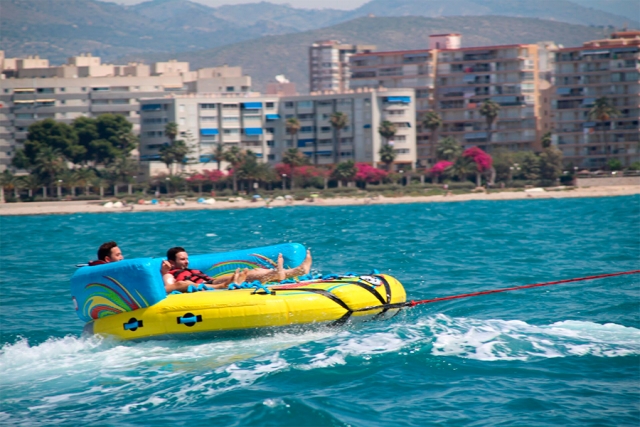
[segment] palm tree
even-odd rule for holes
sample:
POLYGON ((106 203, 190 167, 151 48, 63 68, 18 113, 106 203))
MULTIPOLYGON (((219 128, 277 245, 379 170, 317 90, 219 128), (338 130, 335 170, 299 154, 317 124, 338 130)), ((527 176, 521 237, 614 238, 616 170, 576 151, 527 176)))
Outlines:
POLYGON ((438 128, 442 126, 443 121, 437 112, 432 110, 428 110, 422 118, 422 123, 423 127, 428 129, 431 131, 430 140, 430 157, 429 161, 435 163, 435 151, 437 142, 436 137, 436 132, 438 128))
POLYGON ((436 149, 437 159, 442 160, 453 161, 461 155, 463 151, 462 147, 460 145, 456 139, 452 137, 446 137, 438 142, 436 149))
POLYGON ((480 115, 484 116, 486 121, 487 129, 487 151, 490 152, 492 147, 492 128, 493 124, 498 116, 499 112, 501 108, 499 104, 487 98, 479 107, 479 111, 480 115))
POLYGON ((92 169, 86 168, 82 168, 75 171, 76 179, 79 186, 84 186, 85 190, 85 195, 88 195, 90 190, 89 190, 91 182, 95 177, 95 173, 92 169))
POLYGON ((177 140, 168 145, 163 146, 160 150, 160 158, 162 162, 166 164, 170 175, 173 175, 172 164, 176 163, 182 165, 184 161, 190 150, 189 148, 183 140, 177 140))
POLYGON ((294 180, 295 168, 307 164, 308 160, 305 155, 300 152, 297 148, 289 148, 283 155, 282 163, 289 165, 291 169, 291 178, 290 176, 291 184, 291 189, 293 189, 294 184, 294 180))
POLYGON ((473 161, 469 157, 460 156, 455 159, 454 163, 450 167, 450 172, 459 179, 460 182, 465 182, 470 174, 477 172, 477 168, 473 161))
POLYGON ((353 160, 348 160, 348 161, 340 163, 337 165, 332 174, 335 179, 337 179, 341 186, 343 181, 352 182, 358 172, 358 170, 353 160))
POLYGON ((30 174, 21 177, 22 182, 22 186, 28 190, 28 194, 29 198, 33 198, 33 191, 39 189, 42 185, 42 183, 35 174, 30 174))
POLYGON ((301 127, 300 122, 296 117, 292 117, 288 119, 287 119, 285 124, 287 133, 291 135, 292 136, 293 144, 293 148, 297 147, 297 135, 301 127))
POLYGON ((44 146, 39 151, 35 159, 35 163, 32 171, 42 177, 45 182, 45 185, 49 185, 55 181, 57 175, 66 169, 66 162, 61 151, 50 146, 44 146))
POLYGON ((348 116, 344 113, 337 111, 331 115, 330 120, 329 120, 334 130, 335 136, 334 134, 333 158, 334 164, 338 164, 339 153, 340 135, 341 130, 345 128, 348 124, 348 116))
POLYGON ((171 143, 175 141, 178 134, 178 125, 174 122, 170 122, 165 125, 164 135, 168 137, 171 143))
POLYGON ((394 137, 397 131, 397 128, 395 124, 389 121, 385 120, 380 125, 378 129, 379 134, 386 140, 386 144, 389 144, 389 140, 394 137))
POLYGON ((224 147, 221 143, 218 143, 215 148, 213 152, 213 157, 217 164, 217 169, 221 171, 221 164, 224 159, 225 152, 224 147))
POLYGON ((541 141, 542 148, 545 149, 550 147, 552 143, 552 134, 549 130, 549 132, 547 132, 542 136, 541 141))
POLYGON ((602 140, 605 151, 606 158, 609 159, 610 149, 606 142, 606 133, 605 124, 611 119, 620 116, 620 111, 614 106, 611 103, 607 97, 601 97, 596 99, 593 106, 589 111, 588 116, 590 120, 596 120, 601 122, 602 136, 602 140))
POLYGON ((0 184, 4 190, 5 188, 9 190, 13 190, 15 199, 19 199, 19 195, 18 191, 21 186, 22 182, 21 182, 20 178, 11 173, 9 170, 5 170, 0 176, 0 184))
POLYGON ((224 160, 228 162, 231 166, 233 170, 233 191, 236 192, 238 191, 237 178, 239 166, 245 161, 245 153, 237 146, 231 146, 224 154, 224 160))
POLYGON ((388 144, 381 145, 379 152, 380 160, 386 165, 386 169, 389 173, 391 170, 391 165, 394 161, 397 155, 392 145, 388 144))

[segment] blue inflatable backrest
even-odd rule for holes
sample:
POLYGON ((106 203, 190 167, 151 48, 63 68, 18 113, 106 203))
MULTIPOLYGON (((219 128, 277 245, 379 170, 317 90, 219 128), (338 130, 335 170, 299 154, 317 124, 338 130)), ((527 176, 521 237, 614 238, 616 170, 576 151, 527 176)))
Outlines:
POLYGON ((77 313, 81 320, 86 321, 150 306, 164 299, 166 295, 160 271, 161 259, 157 258, 138 258, 100 265, 83 267, 76 271, 71 279, 71 292, 76 308, 77 313))
POLYGON ((246 268, 250 269, 263 268, 271 269, 276 267, 278 254, 282 252, 285 268, 291 268, 296 267, 301 264, 306 255, 306 250, 303 245, 296 243, 283 244, 249 249, 223 253, 219 253, 195 255, 189 255, 189 268, 199 270, 212 277, 218 277, 222 275, 232 273, 238 268, 242 269, 246 268))
MULTIPOLYGON (((153 305, 167 298, 160 271, 162 258, 137 258, 102 265, 82 267, 75 272, 71 279, 71 294, 75 304, 78 316, 85 322, 115 314, 132 311, 153 305)), ((277 245, 222 253, 195 255, 189 255, 189 268, 199 270, 212 277, 216 277, 233 272, 238 268, 272 268, 276 266, 278 254, 283 254, 285 268, 298 267, 306 257, 306 250, 303 245, 295 243, 277 245)))

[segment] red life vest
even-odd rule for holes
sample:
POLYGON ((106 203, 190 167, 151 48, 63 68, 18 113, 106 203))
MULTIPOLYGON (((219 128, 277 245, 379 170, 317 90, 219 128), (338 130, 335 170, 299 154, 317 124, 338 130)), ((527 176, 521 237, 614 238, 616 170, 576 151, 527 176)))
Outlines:
POLYGON ((198 270, 186 269, 175 269, 168 272, 173 275, 176 281, 191 281, 197 284, 207 282, 211 282, 212 278, 198 270))
POLYGON ((96 260, 94 261, 90 261, 88 265, 91 266, 106 264, 107 264, 107 262, 103 260, 96 260))

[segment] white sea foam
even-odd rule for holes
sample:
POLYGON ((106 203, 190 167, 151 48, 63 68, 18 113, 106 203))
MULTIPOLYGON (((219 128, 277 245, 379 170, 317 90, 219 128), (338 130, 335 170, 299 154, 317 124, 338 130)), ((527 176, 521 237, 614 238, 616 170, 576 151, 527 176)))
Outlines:
POLYGON ((617 357, 640 353, 640 330, 615 324, 602 324, 580 321, 563 321, 548 325, 531 325, 525 322, 514 320, 483 320, 460 318, 455 319, 442 315, 426 319, 416 326, 427 327, 433 332, 433 343, 432 354, 438 356, 455 356, 480 360, 525 360, 537 357, 547 358, 589 355, 604 357, 617 357))

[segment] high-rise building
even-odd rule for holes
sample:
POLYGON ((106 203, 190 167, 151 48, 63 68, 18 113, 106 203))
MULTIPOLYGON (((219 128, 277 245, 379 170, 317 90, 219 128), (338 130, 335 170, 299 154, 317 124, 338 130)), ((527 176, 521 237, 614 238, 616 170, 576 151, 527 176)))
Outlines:
POLYGON ((309 49, 309 65, 310 87, 310 92, 332 91, 338 93, 345 91, 349 88, 350 73, 349 68, 349 59, 351 55, 358 53, 366 53, 374 50, 376 46, 370 45, 361 45, 341 44, 339 41, 333 40, 314 42, 309 49))
POLYGON ((455 137, 465 147, 476 145, 488 150, 498 147, 504 147, 511 150, 527 150, 535 147, 543 128, 542 91, 550 87, 551 65, 548 52, 556 47, 551 43, 460 48, 460 33, 434 35, 430 37, 430 49, 405 51, 381 52, 353 55, 350 60, 352 88, 375 87, 395 88, 406 87, 414 88, 416 92, 417 153, 419 166, 433 165, 435 161, 435 142, 431 141, 432 132, 421 124, 426 111, 433 110, 439 114, 443 123, 437 131, 437 139, 447 136, 455 137), (502 106, 498 116, 489 133, 485 118, 479 114, 479 105, 488 98, 502 106))
POLYGON ((597 169, 606 166, 611 159, 618 159, 625 167, 640 159, 640 120, 640 31, 626 31, 612 34, 610 39, 586 42, 582 47, 562 48, 556 53, 555 64, 555 83, 556 87, 552 107, 554 119, 553 141, 563 153, 564 160, 567 164, 577 168, 597 169), (594 117, 590 112, 599 98, 620 112, 610 117, 594 117))

